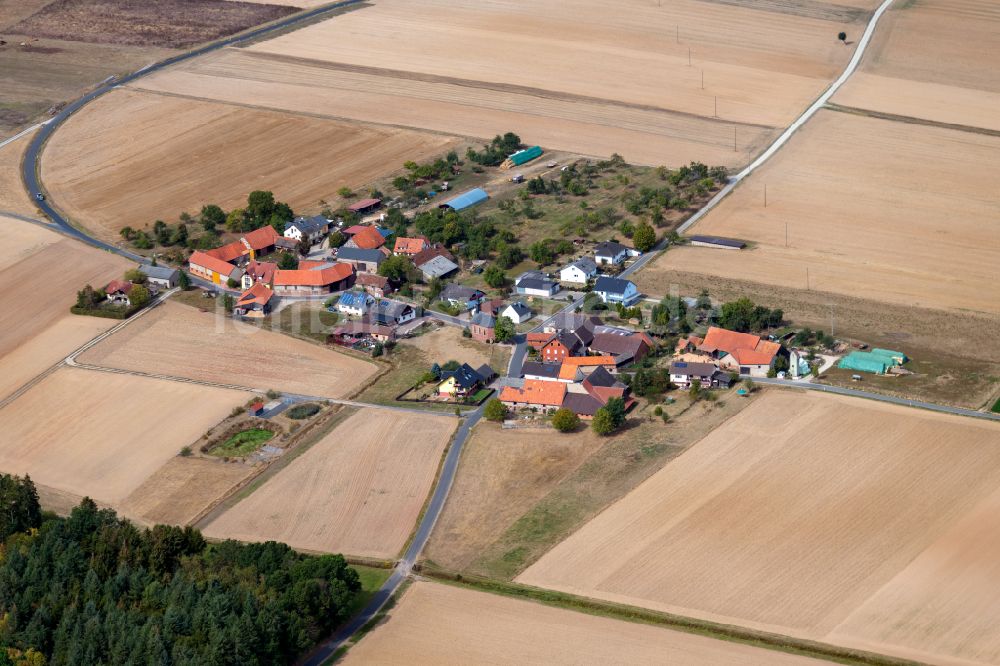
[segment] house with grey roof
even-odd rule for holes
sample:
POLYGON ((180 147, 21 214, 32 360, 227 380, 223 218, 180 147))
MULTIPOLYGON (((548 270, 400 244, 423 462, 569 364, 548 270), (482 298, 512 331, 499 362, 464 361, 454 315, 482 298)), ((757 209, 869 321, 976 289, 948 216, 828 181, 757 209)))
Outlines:
POLYGON ((639 300, 640 294, 635 284, 628 280, 624 279, 605 276, 601 276, 595 283, 593 290, 601 299, 605 303, 614 305, 621 304, 627 307, 631 306, 639 300))
POLYGON ((323 216, 318 215, 310 217, 297 217, 293 220, 285 225, 283 236, 299 242, 305 239, 310 243, 314 243, 328 233, 330 226, 330 222, 323 216))
POLYGON ((585 284, 596 276, 598 271, 597 263, 591 257, 583 257, 567 265, 560 270, 560 281, 576 284, 585 284))
POLYGON ((358 272, 377 272, 378 268, 381 264, 388 256, 387 252, 380 248, 376 249, 365 249, 345 246, 338 249, 336 257, 339 261, 353 265, 358 272))
POLYGON ((175 268, 164 266, 140 265, 136 268, 147 276, 147 282, 151 285, 168 289, 177 286, 179 279, 179 270, 175 268))

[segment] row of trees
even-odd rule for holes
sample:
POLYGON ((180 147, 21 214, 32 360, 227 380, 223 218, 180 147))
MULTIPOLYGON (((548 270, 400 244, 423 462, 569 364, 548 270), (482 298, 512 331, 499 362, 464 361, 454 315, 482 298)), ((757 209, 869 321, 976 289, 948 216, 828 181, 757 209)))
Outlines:
POLYGON ((357 573, 339 555, 304 556, 277 542, 243 545, 231 541, 209 546, 196 529, 161 526, 142 531, 86 498, 67 518, 43 517, 31 479, 0 476, 0 500, 5 508, 0 520, 0 534, 6 538, 0 569, 0 644, 23 654, 42 654, 48 662, 77 665, 143 663, 187 665, 242 665, 291 663, 347 618, 361 587, 357 573))

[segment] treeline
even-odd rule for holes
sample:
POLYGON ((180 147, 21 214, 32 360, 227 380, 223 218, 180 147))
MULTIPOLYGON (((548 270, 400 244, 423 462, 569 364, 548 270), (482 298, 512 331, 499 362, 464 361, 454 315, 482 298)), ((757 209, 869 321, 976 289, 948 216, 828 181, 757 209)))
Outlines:
POLYGON ((346 619, 361 586, 357 574, 340 555, 304 556, 279 543, 244 545, 231 541, 209 546, 196 529, 160 526, 142 531, 86 498, 67 518, 43 517, 32 481, 0 475, 0 536, 4 537, 0 567, 0 663, 43 663, 85 665, 101 664, 238 665, 291 663, 346 619))
POLYGON ((235 208, 227 213, 217 204, 204 205, 199 214, 193 216, 185 212, 180 214, 178 224, 172 225, 160 220, 155 221, 150 231, 125 226, 120 231, 120 235, 138 249, 150 249, 157 246, 207 250, 218 247, 222 244, 221 231, 244 233, 270 224, 281 235, 284 231, 284 225, 294 219, 294 213, 289 204, 276 200, 272 192, 258 190, 250 193, 245 206, 235 208))

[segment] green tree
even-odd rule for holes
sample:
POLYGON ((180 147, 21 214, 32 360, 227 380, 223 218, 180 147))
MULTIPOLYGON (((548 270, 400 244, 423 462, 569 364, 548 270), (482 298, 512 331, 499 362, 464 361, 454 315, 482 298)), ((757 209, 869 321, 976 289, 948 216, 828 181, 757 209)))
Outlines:
POLYGON ((132 306, 137 308, 142 307, 148 304, 151 298, 149 290, 144 286, 140 284, 134 284, 131 288, 128 293, 129 300, 132 306))
POLYGON ((298 268, 299 261, 295 254, 287 251, 280 254, 277 263, 279 269, 286 270, 294 270, 298 268))
POLYGON ((397 255, 386 258, 381 264, 378 269, 378 274, 389 279, 395 283, 403 283, 408 281, 414 272, 414 267, 410 259, 401 255, 397 255))
POLYGON ((141 269, 137 268, 126 271, 124 275, 125 279, 134 284, 145 284, 147 281, 147 276, 141 269))
POLYGON ((230 313, 233 311, 235 304, 235 300, 233 296, 229 293, 225 293, 222 297, 221 303, 224 313, 230 313))
POLYGON ((494 331, 496 342, 506 342, 515 336, 515 328, 513 322, 509 317, 501 316, 496 321, 494 331))
POLYGON ((178 277, 178 284, 181 290, 186 291, 190 289, 191 285, 191 281, 187 271, 181 270, 178 277))
POLYGON ((244 208, 235 208, 226 215, 226 229, 231 232, 239 232, 247 230, 247 214, 244 208))
POLYGON ((262 226, 269 221, 275 210, 276 201, 272 191, 255 190, 249 194, 247 200, 246 213, 254 229, 255 228, 262 226))
POLYGON ((347 186, 341 186, 337 191, 337 195, 344 199, 348 199, 353 198, 355 194, 351 188, 347 186))
POLYGON ((501 288, 506 284, 507 278, 503 269, 495 265, 489 265, 483 272, 483 278, 487 285, 493 288, 501 288))
POLYGON ((543 266, 550 264, 554 259, 553 253, 549 247, 548 244, 543 241, 538 241, 529 246, 529 255, 532 260, 543 266))
POLYGON ((612 416, 605 407, 601 407, 596 411, 591 423, 591 427, 594 433, 602 436, 606 436, 614 432, 615 428, 612 416))
POLYGON ((332 231, 328 236, 328 244, 330 248, 338 248, 343 245, 347 241, 346 236, 342 232, 338 231, 332 231))
POLYGON ((571 432, 576 430, 580 424, 580 419, 578 415, 568 408, 560 408, 553 414, 552 421, 552 425, 560 432, 571 432))
POLYGON ((838 39, 845 44, 846 44, 847 37, 847 33, 842 31, 838 33, 838 39))
POLYGON ((224 225, 226 221, 226 215, 222 208, 214 204, 208 204, 202 207, 199 217, 201 225, 205 231, 214 231, 217 226, 224 225))
POLYGON ((623 398, 613 397, 608 400, 604 407, 611 416, 614 429, 620 428, 625 423, 625 404, 623 398))
POLYGON ((10 535, 39 527, 42 519, 40 506, 36 489, 29 475, 20 477, 3 474, 0 478, 0 542, 6 540, 10 535))
POLYGON ((643 221, 636 225, 632 238, 635 248, 641 252, 647 252, 655 246, 657 240, 655 231, 651 225, 643 221))
POLYGON ((492 398, 487 403, 484 409, 484 417, 488 420, 496 422, 503 421, 507 415, 507 408, 498 398, 492 398))

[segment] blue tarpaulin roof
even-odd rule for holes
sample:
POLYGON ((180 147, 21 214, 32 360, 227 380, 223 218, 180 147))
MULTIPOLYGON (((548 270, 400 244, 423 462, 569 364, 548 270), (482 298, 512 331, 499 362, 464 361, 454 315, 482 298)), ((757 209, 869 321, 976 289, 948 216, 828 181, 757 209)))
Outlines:
POLYGON ((475 188, 453 198, 448 201, 441 204, 441 207, 449 207, 457 211, 473 206, 489 199, 489 197, 485 190, 479 188, 475 188))

